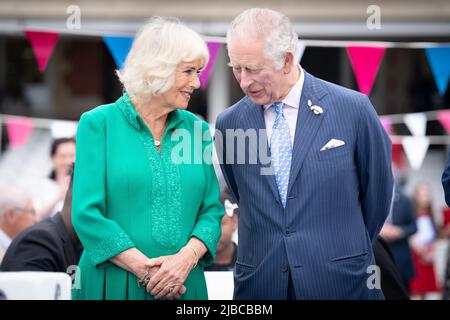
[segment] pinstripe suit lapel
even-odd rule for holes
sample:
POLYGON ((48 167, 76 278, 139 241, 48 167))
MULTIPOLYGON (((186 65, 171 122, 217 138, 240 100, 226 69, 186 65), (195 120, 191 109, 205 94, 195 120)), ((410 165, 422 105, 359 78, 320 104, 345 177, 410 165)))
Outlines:
POLYGON ((305 78, 301 97, 296 126, 296 130, 293 149, 292 160, 288 190, 288 196, 305 159, 311 145, 317 135, 317 132, 322 124, 327 112, 327 107, 318 102, 327 94, 322 88, 315 78, 303 70, 305 73, 305 78), (314 114, 308 105, 308 100, 310 100, 313 105, 318 105, 323 108, 323 113, 319 115, 314 114))
MULTIPOLYGON (((263 172, 262 168, 267 168, 269 165, 262 165, 259 158, 259 155, 264 154, 270 157, 270 152, 267 141, 268 138, 266 134, 259 134, 261 129, 266 129, 264 118, 264 112, 262 106, 252 103, 250 99, 248 98, 245 105, 246 111, 243 118, 243 122, 246 126, 245 130, 252 128, 257 130, 258 143, 257 146, 251 145, 248 152, 255 152, 258 156, 258 160, 259 172, 263 172), (259 148, 264 145, 267 146, 267 150, 259 150, 259 148), (260 143, 260 139, 266 139, 265 143, 260 143)), ((279 195, 274 173, 267 175, 263 175, 262 179, 267 181, 277 202, 281 204, 280 196, 279 195)))

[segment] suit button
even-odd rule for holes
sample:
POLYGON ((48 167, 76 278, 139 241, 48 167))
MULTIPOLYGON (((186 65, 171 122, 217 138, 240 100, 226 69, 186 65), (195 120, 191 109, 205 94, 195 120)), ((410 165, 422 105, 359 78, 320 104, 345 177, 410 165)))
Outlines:
POLYGON ((281 271, 283 272, 287 272, 289 269, 290 268, 286 265, 284 265, 281 267, 281 271))
POLYGON ((284 232, 285 236, 290 236, 292 233, 292 231, 288 229, 287 228, 284 232))

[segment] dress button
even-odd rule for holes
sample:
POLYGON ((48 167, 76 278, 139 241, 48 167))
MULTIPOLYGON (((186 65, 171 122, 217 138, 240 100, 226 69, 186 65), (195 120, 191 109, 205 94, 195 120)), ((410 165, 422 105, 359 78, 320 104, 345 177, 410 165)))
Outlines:
POLYGON ((283 272, 287 272, 289 268, 287 265, 283 265, 281 268, 282 273, 283 272))

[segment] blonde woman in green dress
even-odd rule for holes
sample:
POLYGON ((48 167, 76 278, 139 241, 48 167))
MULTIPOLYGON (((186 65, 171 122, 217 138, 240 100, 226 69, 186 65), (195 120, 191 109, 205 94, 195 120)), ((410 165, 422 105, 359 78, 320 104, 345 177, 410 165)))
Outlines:
POLYGON ((207 46, 199 35, 174 19, 154 18, 139 31, 126 60, 124 69, 117 72, 126 92, 114 103, 100 106, 82 115, 77 132, 77 148, 73 195, 73 225, 84 247, 73 292, 73 299, 208 299, 203 267, 214 262, 216 246, 221 234, 220 222, 224 211, 219 201, 219 187, 210 158, 212 148, 208 125, 186 110, 192 92, 200 86, 198 74, 207 64, 209 57, 207 46))

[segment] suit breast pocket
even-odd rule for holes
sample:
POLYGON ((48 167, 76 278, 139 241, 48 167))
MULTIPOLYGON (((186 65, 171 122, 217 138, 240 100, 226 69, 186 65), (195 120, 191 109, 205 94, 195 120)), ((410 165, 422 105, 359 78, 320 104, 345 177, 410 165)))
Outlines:
POLYGON ((318 154, 318 160, 322 161, 327 160, 332 160, 343 157, 351 153, 352 151, 351 147, 348 145, 344 145, 342 146, 322 151, 318 151, 317 156, 318 154))

